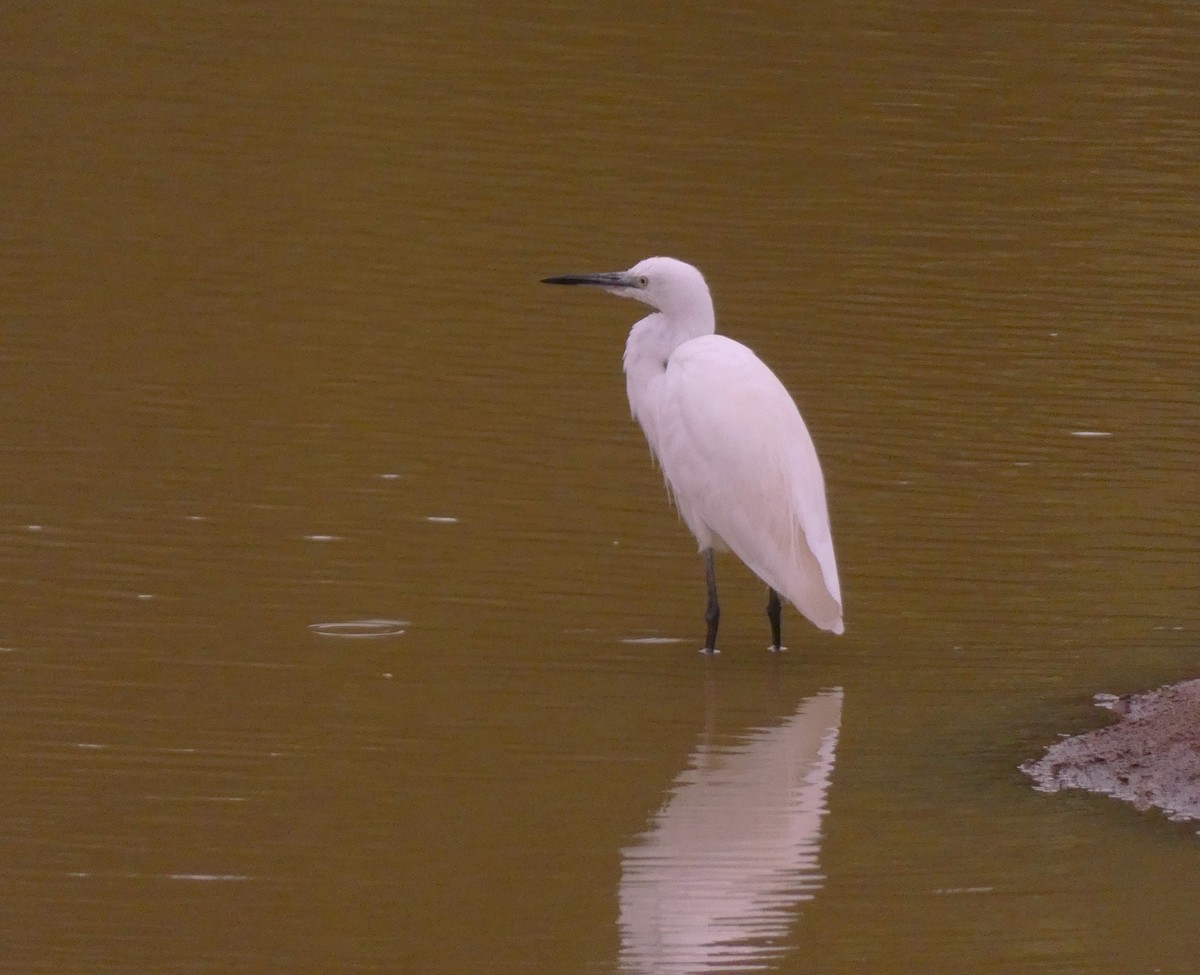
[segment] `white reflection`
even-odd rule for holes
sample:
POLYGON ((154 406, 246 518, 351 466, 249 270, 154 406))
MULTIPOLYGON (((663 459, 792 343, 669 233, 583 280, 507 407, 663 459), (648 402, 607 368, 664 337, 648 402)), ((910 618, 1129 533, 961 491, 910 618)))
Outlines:
POLYGON ((687 769, 675 781, 666 804, 637 843, 623 851, 619 896, 622 969, 630 973, 692 973, 760 970, 784 952, 782 943, 800 902, 811 899, 824 883, 817 864, 825 799, 833 767, 843 699, 841 688, 805 699, 794 716, 777 727, 755 731, 731 745, 715 746, 702 739, 687 769))

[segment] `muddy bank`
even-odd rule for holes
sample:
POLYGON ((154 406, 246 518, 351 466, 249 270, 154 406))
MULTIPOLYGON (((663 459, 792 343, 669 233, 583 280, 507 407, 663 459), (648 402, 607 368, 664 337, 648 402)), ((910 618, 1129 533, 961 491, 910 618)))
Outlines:
POLYGON ((1129 801, 1140 809, 1156 807, 1175 820, 1200 820, 1200 678, 1141 694, 1098 699, 1098 703, 1113 710, 1121 719, 1114 725, 1064 739, 1052 745, 1041 759, 1020 766, 1045 792, 1067 788, 1081 788, 1129 801))

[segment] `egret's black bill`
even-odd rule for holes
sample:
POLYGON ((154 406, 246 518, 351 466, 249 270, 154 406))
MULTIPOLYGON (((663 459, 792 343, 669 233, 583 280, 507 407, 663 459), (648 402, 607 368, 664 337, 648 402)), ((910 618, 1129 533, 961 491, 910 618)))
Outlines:
POLYGON ((541 280, 541 283, 564 285, 589 285, 605 287, 628 287, 630 283, 625 272, 608 272, 606 273, 578 274, 571 274, 548 277, 541 280))

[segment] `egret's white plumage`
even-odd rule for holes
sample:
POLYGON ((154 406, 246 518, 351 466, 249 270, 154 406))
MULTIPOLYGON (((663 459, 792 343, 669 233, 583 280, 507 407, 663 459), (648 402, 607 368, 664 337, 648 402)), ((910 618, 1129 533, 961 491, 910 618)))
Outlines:
POLYGON ((746 346, 716 333, 713 306, 705 280, 695 267, 668 257, 652 257, 623 272, 563 276, 545 279, 550 284, 591 284, 650 305, 655 311, 632 326, 625 349, 624 366, 630 405, 663 472, 677 508, 707 557, 709 593, 709 629, 706 649, 715 650, 716 623, 719 616, 710 551, 730 549, 768 585, 774 644, 779 643, 778 592, 819 628, 843 633, 841 597, 821 469, 812 441, 792 397, 768 367, 746 346))

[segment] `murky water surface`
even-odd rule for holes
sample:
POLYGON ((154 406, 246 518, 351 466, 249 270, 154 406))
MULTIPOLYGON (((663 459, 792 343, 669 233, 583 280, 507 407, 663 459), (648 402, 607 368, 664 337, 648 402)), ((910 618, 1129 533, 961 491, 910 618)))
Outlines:
POLYGON ((0 803, 0 969, 43 973, 387 972, 1188 973, 1200 954, 1200 843, 1192 830, 1099 798, 1036 794, 1015 767, 1060 733, 1103 722, 1089 698, 1196 676, 1200 165, 1200 7, 1156 4, 783 4, 692 8, 293 4, 286 16, 256 4, 19 6, 2 13, 0 164, 6 185, 1 254, 0 739, 6 783, 0 803), (762 587, 734 562, 722 562, 724 654, 702 659, 702 568, 626 411, 619 355, 635 305, 536 285, 545 274, 622 268, 655 252, 684 257, 707 271, 723 329, 754 347, 796 393, 824 460, 846 604, 847 634, 836 639, 785 616, 786 655, 767 655, 762 587))

